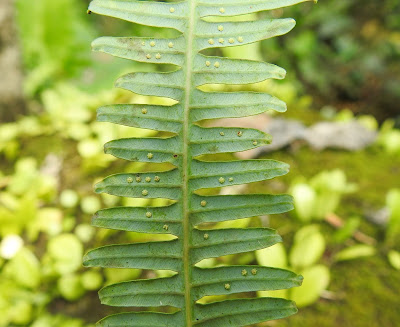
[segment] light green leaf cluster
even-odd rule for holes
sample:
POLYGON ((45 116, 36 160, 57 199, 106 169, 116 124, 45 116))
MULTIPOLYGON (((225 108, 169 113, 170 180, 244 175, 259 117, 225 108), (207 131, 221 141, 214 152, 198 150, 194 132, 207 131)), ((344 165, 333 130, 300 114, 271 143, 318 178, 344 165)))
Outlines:
POLYGON ((351 193, 357 190, 357 184, 349 183, 343 170, 337 169, 332 171, 323 171, 315 176, 307 182, 302 181, 294 184, 291 188, 291 194, 293 195, 294 199, 297 217, 304 222, 308 222, 314 219, 320 220, 324 219, 327 215, 335 212, 339 205, 343 194, 351 193))
POLYGON ((388 193, 386 197, 386 204, 389 209, 390 213, 388 229, 386 238, 389 243, 393 242, 400 234, 400 189, 391 189, 388 193))
POLYGON ((16 17, 18 24, 19 39, 21 40, 22 53, 26 74, 24 84, 26 93, 30 96, 36 95, 43 88, 61 78, 68 78, 75 77, 89 62, 89 56, 82 50, 86 48, 87 42, 96 34, 87 22, 81 9, 83 4, 76 0, 60 0, 55 2, 50 0, 40 0, 33 2, 21 0, 16 0, 16 17), (62 13, 65 20, 60 20, 55 13, 62 13), (60 39, 60 33, 64 36, 60 39))
POLYGON ((388 259, 390 263, 395 269, 400 270, 400 252, 394 250, 390 250, 388 254, 388 259))
POLYGON ((282 241, 276 232, 267 228, 213 228, 215 223, 269 214, 283 213, 293 208, 291 196, 266 194, 244 195, 206 196, 201 190, 268 180, 288 173, 288 165, 272 160, 220 161, 205 160, 204 155, 231 153, 253 149, 270 143, 272 137, 258 130, 246 128, 203 127, 202 120, 255 115, 271 110, 285 112, 286 104, 269 94, 250 92, 205 92, 197 88, 205 84, 245 84, 263 81, 270 78, 282 79, 286 72, 280 67, 262 62, 206 56, 200 52, 206 49, 221 48, 249 44, 289 32, 296 25, 293 19, 261 19, 249 21, 230 21, 229 17, 290 6, 308 0, 189 0, 180 2, 92 0, 88 12, 105 15, 144 25, 175 29, 180 35, 170 39, 146 37, 103 37, 92 42, 94 50, 139 62, 175 65, 176 70, 167 72, 131 73, 117 79, 116 86, 141 95, 168 98, 176 102, 172 106, 131 104, 102 106, 97 113, 100 121, 165 132, 159 136, 143 138, 127 138, 110 141, 105 146, 105 152, 119 158, 135 162, 173 165, 172 169, 148 170, 110 176, 96 185, 96 192, 132 198, 151 199, 169 199, 164 205, 148 207, 132 206, 111 208, 99 211, 92 220, 95 226, 126 231, 172 235, 171 239, 164 241, 103 246, 91 251, 84 257, 84 265, 111 268, 127 268, 175 271, 174 275, 168 277, 131 281, 109 285, 100 291, 101 302, 113 306, 161 307, 171 306, 177 309, 172 313, 157 311, 132 312, 110 316, 99 322, 99 326, 244 326, 288 316, 298 311, 292 301, 274 298, 238 299, 202 304, 197 302, 205 296, 226 295, 254 291, 285 289, 301 285, 302 277, 282 269, 246 265, 214 268, 200 268, 195 265, 202 260, 262 249, 282 241), (223 20, 211 18, 228 17, 223 20))
POLYGON ((400 155, 400 132, 398 129, 394 128, 396 122, 392 119, 387 119, 382 125, 379 136, 377 142, 387 153, 395 155, 400 155))
POLYGON ((283 297, 295 301, 299 307, 305 307, 317 301, 328 286, 330 281, 330 272, 328 267, 322 264, 318 263, 325 251, 326 247, 326 242, 324 237, 320 231, 318 225, 307 225, 296 232, 294 239, 294 244, 288 253, 282 244, 277 244, 269 248, 256 251, 257 262, 265 266, 270 266, 280 268, 290 268, 300 272, 304 279, 303 287, 291 289, 283 289, 276 291, 262 291, 258 292, 259 296, 266 296, 283 297))
MULTIPOLYGON (((71 190, 65 190, 60 197, 60 205, 57 204, 57 193, 59 186, 57 167, 57 157, 51 152, 41 164, 39 159, 21 155, 14 163, 14 171, 0 175, 0 183, 2 187, 0 194, 0 321, 0 327, 13 326, 83 326, 83 319, 69 319, 65 316, 48 315, 48 307, 53 300, 62 298, 75 301, 89 291, 99 288, 103 283, 103 276, 97 269, 82 271, 83 243, 90 242, 93 238, 95 229, 88 224, 75 224, 75 220, 71 216, 81 200, 79 193, 71 190), (39 246, 41 251, 32 250, 39 246)), ((29 131, 29 126, 34 127, 37 120, 26 117, 15 123, 10 123, 5 130, 17 129, 17 140, 22 144, 26 144, 20 133, 26 136, 24 129, 28 127, 29 138, 34 140, 35 128, 29 131)), ((36 144, 35 149, 42 148, 48 150, 37 138, 32 144, 36 144)), ((49 130, 42 128, 40 133, 46 136, 49 130)), ((87 197, 82 197, 82 204, 87 197)), ((48 126, 41 122, 43 127, 48 126)))

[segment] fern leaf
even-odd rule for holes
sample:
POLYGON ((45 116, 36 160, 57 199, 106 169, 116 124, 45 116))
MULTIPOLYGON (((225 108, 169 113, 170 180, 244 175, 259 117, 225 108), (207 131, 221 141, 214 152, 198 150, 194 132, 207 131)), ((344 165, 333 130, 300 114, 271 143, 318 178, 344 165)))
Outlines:
POLYGON ((187 3, 177 3, 172 6, 167 3, 147 1, 117 0, 93 0, 89 6, 89 12, 93 12, 99 14, 122 19, 131 22, 151 26, 173 28, 178 30, 184 32, 187 25, 187 20, 188 8, 187 3))
POLYGON ((295 21, 292 19, 265 19, 267 20, 262 20, 247 22, 212 23, 201 21, 198 22, 198 28, 199 32, 195 34, 195 45, 197 51, 203 50, 209 48, 224 47, 228 47, 248 44, 263 40, 288 33, 295 25, 295 21))
POLYGON ((195 89, 191 92, 192 96, 190 106, 190 114, 189 119, 194 122, 206 119, 226 118, 235 117, 241 117, 260 114, 269 110, 274 110, 278 112, 286 112, 286 104, 277 98, 265 93, 247 92, 215 92, 211 93, 203 92, 195 89))
POLYGON ((98 248, 87 253, 84 259, 85 266, 98 266, 112 268, 128 268, 149 269, 170 270, 177 271, 181 270, 183 264, 181 255, 182 253, 182 243, 176 239, 172 241, 142 243, 118 245, 111 245, 98 248))
POLYGON ((139 38, 132 37, 101 37, 92 42, 92 50, 107 53, 122 58, 133 60, 138 62, 159 63, 166 63, 178 65, 183 65, 185 58, 184 53, 185 43, 183 37, 172 39, 139 38))
POLYGON ((175 271, 173 277, 129 281, 107 286, 99 292, 102 303, 111 306, 153 308, 157 311, 130 312, 109 316, 98 322, 99 326, 154 327, 203 327, 245 326, 268 320, 283 318, 295 313, 297 309, 291 301, 273 298, 239 299, 203 304, 197 302, 206 296, 226 295, 248 292, 285 289, 301 285, 303 278, 290 271, 260 266, 233 266, 204 269, 196 266, 201 260, 252 251, 268 247, 282 241, 276 231, 267 228, 217 229, 214 223, 269 214, 283 213, 293 209, 293 201, 289 195, 256 194, 200 196, 199 190, 263 181, 284 175, 289 171, 288 165, 274 160, 253 160, 211 161, 200 156, 248 150, 271 143, 271 137, 259 130, 247 128, 204 127, 197 123, 203 120, 256 115, 271 110, 279 112, 287 111, 285 103, 269 94, 257 92, 203 92, 198 87, 207 84, 247 84, 272 79, 283 79, 286 73, 283 68, 264 62, 207 56, 199 52, 205 49, 244 45, 285 34, 295 26, 294 19, 262 19, 242 22, 216 21, 215 17, 228 17, 291 6, 308 0, 189 0, 178 2, 119 0, 92 0, 88 11, 144 25, 174 29, 180 34, 177 38, 125 37, 100 37, 92 43, 93 50, 139 62, 176 65, 173 71, 151 73, 135 72, 123 76, 116 81, 116 86, 139 94, 172 99, 178 102, 171 106, 161 105, 119 104, 104 106, 98 110, 98 120, 128 126, 172 133, 169 137, 131 138, 110 141, 105 146, 105 152, 119 158, 135 162, 150 163, 168 163, 173 169, 146 172, 140 171, 109 176, 95 186, 95 192, 127 197, 150 199, 168 199, 164 205, 143 207, 117 207, 100 210, 93 217, 93 226, 124 231, 171 235, 172 240, 104 246, 90 251, 85 255, 84 265, 91 266, 175 271), (161 307, 174 306, 174 313, 163 313, 161 307))
POLYGON ((184 77, 182 71, 180 70, 172 73, 137 73, 125 75, 118 79, 115 85, 117 87, 125 89, 141 95, 160 96, 170 98, 176 100, 182 100, 184 91, 182 85, 184 81, 184 77))
POLYGON ((199 0, 199 13, 200 17, 213 16, 233 16, 257 12, 265 10, 271 10, 289 6, 311 0, 216 0, 218 1, 210 0, 199 0))
POLYGON ((252 194, 250 195, 237 195, 215 196, 202 196, 192 195, 192 209, 190 212, 190 222, 194 225, 198 225, 203 223, 218 222, 270 214, 276 214, 286 212, 293 209, 293 201, 291 196, 285 195, 252 194), (206 207, 201 206, 206 202, 206 207))
POLYGON ((105 144, 105 153, 110 154, 118 158, 125 159, 130 161, 151 162, 164 163, 168 162, 173 163, 177 162, 177 157, 182 155, 182 152, 179 147, 179 141, 177 137, 163 139, 159 138, 134 138, 111 141, 105 144))
POLYGON ((253 291, 286 289, 301 285, 302 281, 302 277, 292 272, 286 270, 259 266, 233 266, 229 267, 221 267, 209 269, 205 269, 195 268, 193 272, 193 298, 197 300, 205 296, 216 295, 224 295, 243 292, 253 291), (228 284, 229 288, 224 287, 228 284))
POLYGON ((182 210, 177 203, 166 207, 118 207, 106 209, 97 212, 93 217, 92 224, 97 227, 128 231, 158 234, 165 234, 182 235, 181 212, 182 210), (167 231, 164 227, 167 224, 169 227, 167 231))
POLYGON ((128 197, 140 197, 163 198, 178 199, 181 195, 181 187, 179 179, 179 173, 177 169, 171 170, 173 171, 158 173, 141 173, 136 175, 134 184, 132 175, 126 174, 121 174, 110 176, 95 186, 95 191, 99 193, 104 192, 112 195, 128 197), (149 194, 142 194, 145 189, 149 194), (139 183, 136 179, 141 180, 139 183))
POLYGON ((256 299, 251 299, 229 300, 203 305, 196 304, 194 313, 195 319, 193 326, 211 327, 228 326, 244 326, 269 320, 283 318, 291 315, 297 312, 295 304, 291 301, 275 298, 260 298, 256 299))
POLYGON ((184 308, 184 283, 182 277, 179 275, 168 278, 163 278, 143 280, 139 280, 120 283, 108 286, 102 289, 99 293, 101 303, 111 306, 118 306, 122 307, 133 306, 147 307, 150 306, 154 307, 161 306, 175 306, 179 308, 184 308))
POLYGON ((174 314, 169 314, 153 312, 140 312, 136 313, 125 313, 113 315, 107 317, 97 323, 98 327, 122 327, 120 326, 129 327, 174 327, 179 326, 181 322, 184 318, 182 312, 178 312, 174 314))
POLYGON ((97 112, 97 121, 107 122, 139 128, 148 129, 159 131, 165 131, 175 133, 179 132, 182 128, 182 121, 179 119, 178 114, 181 110, 179 105, 169 107, 150 105, 142 106, 144 105, 110 105, 99 108, 97 112))
POLYGON ((197 55, 194 62, 193 75, 194 73, 194 84, 197 86, 213 83, 218 84, 245 84, 259 82, 272 78, 279 79, 283 79, 286 73, 285 70, 275 65, 262 62, 247 60, 243 60, 197 55), (206 61, 207 65, 203 65, 206 61))
POLYGON ((202 128, 197 126, 193 126, 189 135, 189 139, 193 156, 197 156, 207 154, 224 153, 244 151, 268 144, 271 142, 271 137, 267 134, 256 129, 224 128, 202 128))
POLYGON ((192 235, 192 250, 191 261, 193 265, 204 259, 218 257, 231 254, 247 252, 271 246, 281 241, 281 237, 276 232, 276 231, 265 228, 231 229, 209 230, 193 230, 192 235), (245 238, 246 242, 242 242, 245 238))
POLYGON ((192 167, 191 176, 189 182, 189 186, 193 189, 209 188, 230 185, 235 185, 267 180, 279 176, 285 175, 288 171, 288 165, 274 160, 250 160, 221 162, 209 162, 194 160, 193 159, 191 169, 192 167))

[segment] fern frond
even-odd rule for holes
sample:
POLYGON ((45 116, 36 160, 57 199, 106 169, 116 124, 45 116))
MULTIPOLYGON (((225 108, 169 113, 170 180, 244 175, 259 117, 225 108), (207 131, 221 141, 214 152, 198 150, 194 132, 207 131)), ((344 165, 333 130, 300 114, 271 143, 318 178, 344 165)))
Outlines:
POLYGON ((171 2, 120 0, 93 0, 88 11, 144 25, 174 29, 181 34, 177 38, 101 37, 92 43, 93 50, 140 62, 176 65, 174 71, 163 73, 130 73, 118 79, 115 85, 138 94, 174 99, 177 103, 171 106, 161 105, 118 104, 101 107, 98 111, 98 120, 128 126, 172 133, 170 137, 132 138, 114 140, 105 144, 105 152, 119 158, 136 162, 173 164, 173 169, 155 172, 135 172, 109 176, 95 186, 96 192, 126 197, 150 199, 169 199, 164 206, 134 207, 118 207, 101 210, 94 215, 93 226, 124 231, 171 235, 174 240, 105 246, 88 252, 84 259, 85 266, 170 270, 176 272, 172 277, 129 281, 107 286, 99 292, 102 303, 112 306, 129 307, 175 307, 175 313, 150 312, 131 312, 110 316, 100 321, 99 326, 142 326, 201 327, 245 326, 267 320, 283 318, 295 313, 297 309, 290 300, 271 298, 237 299, 205 304, 197 303, 204 297, 257 291, 286 289, 301 285, 302 277, 286 270, 259 266, 232 266, 203 269, 196 266, 202 260, 262 249, 281 242, 281 237, 273 230, 266 228, 216 229, 214 223, 269 214, 283 213, 293 209, 292 198, 288 195, 257 194, 208 196, 200 195, 199 190, 263 181, 289 173, 289 165, 273 160, 206 161, 202 155, 243 151, 269 144, 272 137, 259 130, 247 128, 203 127, 198 124, 202 120, 255 115, 271 110, 282 112, 286 111, 285 103, 269 94, 252 92, 203 92, 198 87, 207 84, 249 84, 271 79, 283 79, 286 73, 284 69, 264 62, 207 56, 199 52, 205 49, 244 45, 287 33, 296 25, 293 19, 264 19, 240 22, 215 22, 212 17, 229 17, 290 6, 308 0, 188 0, 181 2, 171 2))

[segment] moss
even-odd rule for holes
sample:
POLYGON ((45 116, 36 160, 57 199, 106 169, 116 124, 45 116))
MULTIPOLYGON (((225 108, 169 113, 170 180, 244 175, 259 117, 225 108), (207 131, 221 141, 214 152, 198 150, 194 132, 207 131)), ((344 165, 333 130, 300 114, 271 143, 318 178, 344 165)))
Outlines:
POLYGON ((321 120, 321 116, 320 111, 314 110, 312 109, 307 107, 301 108, 295 110, 290 110, 291 106, 293 108, 294 105, 287 104, 289 109, 288 111, 284 113, 284 118, 287 119, 291 119, 295 120, 300 121, 307 126, 310 126, 320 121, 321 120))
MULTIPOLYGON (((330 268, 332 279, 329 289, 332 293, 334 300, 320 300, 314 305, 300 310, 299 314, 284 320, 269 323, 262 326, 291 327, 315 326, 322 327, 340 326, 345 327, 372 327, 379 326, 392 327, 397 326, 400 319, 400 313, 398 309, 398 295, 396 290, 400 289, 400 274, 389 266, 384 255, 380 254, 374 257, 334 264, 330 268)), ((345 219, 353 215, 363 216, 366 211, 378 209, 385 205, 385 198, 389 189, 398 187, 399 180, 394 177, 400 175, 400 159, 386 154, 374 147, 362 151, 354 152, 327 150, 320 152, 316 152, 304 146, 295 152, 283 151, 265 155, 264 158, 274 159, 286 162, 291 165, 291 173, 278 179, 287 187, 296 178, 302 176, 308 179, 319 173, 321 169, 326 170, 340 169, 344 170, 350 182, 358 184, 359 188, 357 192, 344 196, 337 213, 345 219)), ((286 234, 285 239, 285 245, 290 245, 292 235, 301 224, 284 215, 271 217, 271 227, 278 228, 280 233, 286 234)), ((325 224, 322 229, 328 242, 327 256, 322 260, 326 263, 332 262, 331 255, 340 250, 341 246, 331 244, 332 229, 325 224)), ((363 219, 360 229, 365 233, 374 237, 382 242, 385 233, 363 219)), ((271 181, 257 186, 251 185, 251 192, 269 191, 273 191, 275 184, 271 181)))
POLYGON ((303 176, 308 179, 314 176, 322 170, 342 169, 346 174, 350 182, 358 184, 359 190, 353 194, 350 194, 344 197, 347 210, 359 211, 361 206, 365 206, 365 209, 382 207, 385 203, 385 197, 388 190, 399 186, 399 180, 393 177, 400 175, 400 158, 383 153, 380 149, 373 147, 363 151, 353 152, 331 150, 327 150, 320 152, 316 152, 305 146, 295 152, 277 152, 265 155, 264 157, 283 161, 291 164, 291 173, 278 179, 289 185, 295 177, 303 176))
POLYGON ((276 324, 277 327, 302 327, 306 326, 331 327, 335 326, 346 327, 374 327, 378 326, 393 327, 397 326, 400 319, 400 312, 398 309, 398 294, 397 290, 400 289, 400 274, 396 270, 390 268, 383 257, 376 256, 367 260, 355 260, 338 264, 331 268, 331 273, 334 278, 329 288, 337 299, 333 300, 321 300, 312 307, 301 309, 298 314, 276 324))

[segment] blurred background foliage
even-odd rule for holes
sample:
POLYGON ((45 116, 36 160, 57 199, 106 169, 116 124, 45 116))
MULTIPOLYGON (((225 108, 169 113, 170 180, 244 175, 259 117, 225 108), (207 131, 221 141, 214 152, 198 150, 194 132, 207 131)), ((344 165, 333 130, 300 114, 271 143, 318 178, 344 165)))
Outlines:
MULTIPOLYGON (((295 198, 296 210, 286 215, 256 218, 224 223, 225 227, 268 226, 278 229, 285 243, 258 252, 203 261, 203 267, 227 264, 260 264, 292 269, 305 277, 304 286, 290 291, 259 292, 258 296, 283 296, 295 300, 302 309, 300 314, 285 320, 266 323, 261 326, 335 326, 350 327, 397 326, 400 319, 397 291, 400 287, 400 122, 400 5, 398 0, 321 0, 317 6, 307 4, 260 14, 264 16, 297 18, 298 27, 286 36, 265 41, 260 44, 224 49, 222 55, 265 60, 286 68, 289 76, 283 81, 270 81, 241 88, 270 92, 288 102, 289 111, 284 116, 301 122, 308 126, 322 121, 337 122, 358 122, 377 133, 377 139, 365 149, 354 151, 328 149, 317 152, 299 140, 284 148, 261 156, 289 162, 293 168, 290 175, 268 182, 251 184, 241 192, 290 192, 295 198)), ((157 236, 96 229, 90 226, 91 215, 100 208, 119 205, 154 205, 161 202, 94 195, 92 187, 95 182, 112 173, 151 169, 143 165, 125 162, 103 154, 102 147, 105 142, 119 137, 150 136, 155 132, 95 122, 96 108, 109 103, 155 103, 159 100, 111 88, 114 80, 123 73, 139 70, 170 70, 168 66, 144 65, 89 52, 91 40, 100 35, 173 37, 176 32, 146 27, 106 18, 86 15, 87 0, 17 0, 15 6, 24 71, 24 94, 29 114, 0 125, 0 326, 65 327, 90 327, 98 319, 117 310, 100 305, 96 292, 104 284, 144 277, 165 276, 169 272, 107 269, 82 269, 81 260, 86 249, 114 242, 129 242, 153 239, 157 236)), ((224 90, 238 89, 232 86, 215 86, 224 90)))

